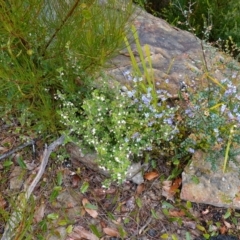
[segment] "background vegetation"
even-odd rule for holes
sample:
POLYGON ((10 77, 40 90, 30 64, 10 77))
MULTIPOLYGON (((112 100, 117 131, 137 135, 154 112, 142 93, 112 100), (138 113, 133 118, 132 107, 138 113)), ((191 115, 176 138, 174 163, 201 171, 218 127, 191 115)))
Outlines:
POLYGON ((223 49, 234 56, 238 58, 240 43, 240 2, 232 0, 228 1, 220 0, 214 0, 210 1, 206 0, 168 0, 164 1, 152 0, 139 0, 138 3, 149 11, 155 15, 165 19, 170 23, 182 29, 190 31, 200 38, 208 41, 223 49))

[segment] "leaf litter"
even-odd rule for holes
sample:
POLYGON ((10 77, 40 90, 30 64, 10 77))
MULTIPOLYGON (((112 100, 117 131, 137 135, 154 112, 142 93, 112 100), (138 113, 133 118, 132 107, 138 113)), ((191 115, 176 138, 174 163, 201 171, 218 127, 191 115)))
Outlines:
MULTIPOLYGON (((167 180, 166 167, 160 160, 155 169, 150 169, 143 175, 145 181, 138 185, 128 181, 119 186, 114 184, 108 189, 101 188, 105 177, 81 165, 79 174, 79 166, 75 167, 74 163, 69 169, 57 162, 53 156, 40 182, 33 193, 34 200, 33 209, 32 235, 35 240, 40 233, 46 239, 53 239, 57 236, 61 239, 73 240, 82 239, 94 240, 99 239, 184 239, 188 236, 192 239, 203 239, 208 236, 222 234, 237 235, 240 230, 240 212, 236 210, 229 210, 201 204, 192 204, 179 200, 179 194, 181 183, 181 178, 176 178, 172 180, 167 180), (53 200, 49 200, 55 186, 60 189, 53 200), (62 177, 61 181, 57 181, 57 175, 60 170, 62 177), (45 224, 45 233, 42 228, 45 224)), ((10 166, 3 166, 1 161, 0 190, 0 203, 1 211, 9 211, 13 205, 11 201, 10 176, 20 166, 14 161, 10 166)), ((38 162, 44 144, 38 146, 38 159, 32 159, 31 149, 22 150, 18 153, 26 165, 34 164, 34 168, 29 168, 18 172, 18 177, 24 181, 31 181, 32 175, 36 174, 38 162)), ((21 142, 15 135, 12 140, 5 134, 6 140, 1 139, 0 146, 2 153, 21 142)), ((0 217, 0 237, 7 219, 0 217)), ((24 182, 13 194, 19 193, 23 190, 24 182)))

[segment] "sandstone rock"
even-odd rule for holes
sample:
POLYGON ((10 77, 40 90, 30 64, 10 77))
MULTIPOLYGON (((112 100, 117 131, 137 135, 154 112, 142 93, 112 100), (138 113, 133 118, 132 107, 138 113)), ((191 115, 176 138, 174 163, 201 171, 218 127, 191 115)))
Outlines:
MULTIPOLYGON (((151 58, 156 84, 158 88, 167 90, 173 95, 177 94, 179 90, 180 81, 185 81, 189 86, 196 87, 203 87, 207 81, 206 77, 203 73, 206 71, 216 70, 211 74, 219 80, 225 78, 225 75, 232 76, 236 73, 232 68, 227 66, 231 64, 239 68, 239 64, 230 57, 203 43, 204 47, 204 52, 201 41, 194 35, 186 31, 184 31, 172 26, 162 19, 155 17, 140 9, 137 9, 133 19, 133 23, 137 29, 140 42, 142 47, 147 44, 150 46, 151 54, 151 58), (206 60, 207 66, 204 64, 206 60)), ((110 67, 107 72, 111 76, 115 79, 124 84, 131 84, 124 74, 132 69, 129 55, 127 49, 123 49, 121 53, 109 62, 110 67)), ((138 62, 141 69, 141 64, 134 39, 130 40, 132 49, 138 62)), ((235 78, 240 79, 236 74, 235 78)))
POLYGON ((191 164, 185 168, 182 174, 182 188, 180 196, 182 200, 187 200, 193 202, 209 204, 219 207, 232 207, 236 209, 240 209, 240 174, 239 170, 240 158, 240 154, 236 158, 236 163, 229 161, 227 170, 224 174, 222 169, 224 158, 217 160, 216 167, 216 171, 212 170, 211 165, 206 159, 207 154, 200 151, 198 151, 193 155, 191 164))
MULTIPOLYGON (((153 71, 157 88, 165 90, 174 96, 178 95, 180 88, 180 82, 183 81, 189 86, 195 88, 203 88, 209 80, 206 73, 207 72, 213 77, 219 80, 229 77, 236 83, 240 81, 240 77, 237 73, 240 68, 239 63, 235 61, 229 56, 202 42, 192 34, 172 26, 165 21, 151 15, 140 9, 137 9, 133 17, 133 23, 137 29, 140 43, 142 47, 147 44, 150 46, 153 71)), ((233 172, 222 175, 220 170, 212 174, 210 165, 198 158, 201 163, 197 169, 193 168, 187 168, 183 174, 183 187, 181 197, 194 202, 201 202, 211 204, 218 206, 230 206, 234 203, 236 207, 240 207, 240 203, 235 196, 238 192, 240 185, 236 168, 233 172), (196 175, 199 168, 199 174, 200 183, 196 186, 191 180, 192 176, 196 175), (232 203, 223 203, 225 197, 232 203)), ((132 68, 131 61, 127 49, 123 49, 120 54, 107 63, 109 67, 106 72, 113 80, 117 80, 121 85, 130 85, 133 83, 126 76, 126 72, 131 72, 132 68)), ((93 163, 93 169, 98 169, 94 159, 96 159, 96 155, 86 157, 82 157, 78 150, 71 146, 70 153, 72 159, 90 164, 90 159, 93 163)), ((142 68, 140 59, 134 39, 130 39, 131 47, 137 59, 140 69, 142 68)))

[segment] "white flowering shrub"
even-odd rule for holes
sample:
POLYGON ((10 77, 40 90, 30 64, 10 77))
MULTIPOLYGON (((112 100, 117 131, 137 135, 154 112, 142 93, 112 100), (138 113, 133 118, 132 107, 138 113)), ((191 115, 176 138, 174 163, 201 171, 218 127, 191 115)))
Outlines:
POLYGON ((121 89, 117 87, 111 88, 105 84, 101 88, 93 90, 91 96, 84 100, 81 111, 72 103, 65 100, 63 95, 59 93, 59 97, 63 100, 63 106, 60 112, 63 124, 68 128, 71 133, 69 136, 71 141, 78 142, 79 137, 81 139, 80 144, 93 148, 98 154, 98 162, 100 167, 109 171, 111 175, 111 179, 120 183, 124 180, 128 168, 132 160, 142 155, 144 151, 151 151, 155 146, 159 146, 165 142, 171 141, 178 132, 178 128, 174 124, 174 118, 177 108, 166 105, 166 97, 163 98, 163 93, 159 91, 159 99, 162 98, 163 100, 159 102, 157 108, 153 107, 152 102, 152 89, 149 87, 146 94, 139 94, 135 89, 129 90, 126 88, 121 89))

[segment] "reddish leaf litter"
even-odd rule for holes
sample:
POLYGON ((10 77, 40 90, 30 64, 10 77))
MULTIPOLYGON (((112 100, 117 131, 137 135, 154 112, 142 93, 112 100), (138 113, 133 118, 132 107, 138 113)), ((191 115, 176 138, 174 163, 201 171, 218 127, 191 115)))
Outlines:
MULTIPOLYGON (((154 169, 149 168, 143 175, 146 181, 138 186, 130 181, 125 182, 120 186, 113 184, 107 189, 102 188, 104 177, 82 165, 74 166, 68 158, 69 164, 57 161, 57 153, 51 156, 44 176, 34 191, 34 195, 28 206, 25 219, 32 215, 32 227, 28 231, 34 239, 64 239, 71 240, 86 239, 90 240, 105 239, 113 240, 128 239, 144 240, 151 239, 178 239, 183 240, 188 238, 198 240, 213 236, 211 239, 237 239, 229 236, 238 236, 240 231, 239 211, 214 207, 201 204, 186 203, 178 198, 181 186, 181 176, 168 180, 171 169, 171 164, 166 164, 167 159, 155 159, 157 164, 154 169)), ((0 238, 7 221, 7 215, 17 203, 16 196, 26 188, 38 171, 39 160, 44 148, 44 143, 40 142, 37 146, 37 157, 33 159, 32 148, 28 147, 14 154, 8 158, 0 161, 0 238), (19 157, 24 164, 26 168, 18 161, 19 157), (11 160, 12 164, 8 164, 7 160, 11 160)), ((0 138, 0 156, 7 151, 12 149, 22 143, 22 139, 8 130, 8 135, 5 131, 0 138)))

